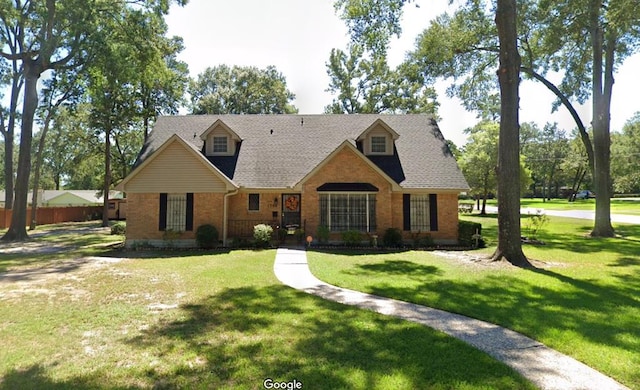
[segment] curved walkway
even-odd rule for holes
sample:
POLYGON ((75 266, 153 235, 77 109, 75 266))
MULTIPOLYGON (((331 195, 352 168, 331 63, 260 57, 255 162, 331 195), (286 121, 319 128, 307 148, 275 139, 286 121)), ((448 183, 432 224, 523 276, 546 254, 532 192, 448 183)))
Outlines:
POLYGON ((621 384, 591 368, 536 341, 514 331, 486 322, 428 307, 333 286, 318 279, 310 272, 307 262, 306 252, 302 250, 279 248, 276 255, 274 270, 276 277, 286 285, 326 299, 396 317, 431 327, 463 341, 483 351, 513 368, 536 385, 542 389, 598 389, 628 389, 621 384))

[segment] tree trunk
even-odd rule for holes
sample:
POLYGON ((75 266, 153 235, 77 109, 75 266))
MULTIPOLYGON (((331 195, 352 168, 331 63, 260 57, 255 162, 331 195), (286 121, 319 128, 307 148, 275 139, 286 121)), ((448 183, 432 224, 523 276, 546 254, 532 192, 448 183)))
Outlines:
POLYGON ((519 141, 519 81, 520 59, 517 46, 516 9, 516 0, 498 0, 495 19, 498 31, 500 46, 500 66, 498 73, 501 95, 501 112, 498 167, 498 244, 492 260, 505 259, 514 265, 522 267, 532 267, 522 251, 520 217, 520 180, 519 141))
POLYGON ((14 201, 14 166, 13 162, 15 126, 17 109, 20 92, 23 84, 22 79, 22 74, 17 64, 17 60, 12 60, 12 66, 13 72, 12 77, 11 96, 10 101, 8 123, 4 133, 5 147, 4 169, 5 173, 5 209, 12 209, 14 201))
POLYGON ((610 49, 611 53, 607 55, 607 70, 605 78, 605 83, 603 87, 603 60, 604 32, 599 20, 601 5, 601 0, 592 1, 591 17, 591 35, 593 55, 592 86, 593 90, 592 103, 593 118, 592 122, 594 138, 594 188, 596 195, 595 220, 591 236, 602 237, 614 237, 614 231, 611 224, 610 211, 610 117, 609 111, 610 105, 610 93, 614 78, 609 73, 610 68, 612 75, 613 48, 610 49))
POLYGON ((110 122, 105 130, 105 143, 104 147, 105 155, 105 170, 103 192, 103 200, 104 198, 103 206, 102 227, 108 227, 109 225, 108 212, 109 194, 111 183, 111 145, 110 143, 111 125, 110 122))
POLYGON ((31 165, 31 151, 33 124, 36 109, 38 104, 37 83, 41 73, 39 65, 30 60, 24 60, 25 88, 24 95, 19 157, 15 187, 15 199, 11 222, 9 229, 1 239, 5 241, 23 241, 28 239, 26 228, 27 214, 27 205, 29 181, 31 165))
POLYGON ((33 178, 31 218, 29 228, 29 230, 35 230, 37 223, 37 211, 38 207, 37 196, 39 189, 39 184, 41 173, 41 169, 43 162, 43 153, 45 145, 46 137, 51 120, 52 115, 51 111, 48 111, 45 120, 39 141, 33 178))

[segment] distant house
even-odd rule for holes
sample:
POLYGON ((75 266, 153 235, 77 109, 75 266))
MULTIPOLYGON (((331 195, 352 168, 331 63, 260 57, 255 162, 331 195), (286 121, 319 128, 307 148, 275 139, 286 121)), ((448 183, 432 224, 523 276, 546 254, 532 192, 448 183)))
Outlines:
POLYGON ((435 121, 428 115, 201 115, 197 116, 165 116, 158 119, 139 155, 135 168, 116 188, 127 193, 127 246, 141 241, 161 246, 167 231, 172 231, 182 245, 193 245, 196 227, 210 223, 217 227, 225 244, 232 238, 250 235, 254 224, 265 223, 303 230, 305 235, 316 237, 320 227, 329 231, 331 240, 340 241, 343 231, 352 230, 382 236, 387 228, 398 228, 406 239, 429 235, 435 242, 456 243, 458 238, 458 194, 469 188, 435 121))
MULTIPOLYGON (((91 206, 98 206, 103 204, 103 197, 100 190, 42 190, 38 192, 37 203, 39 207, 68 207, 91 206)), ((122 193, 118 191, 110 191, 110 199, 119 199, 123 197, 122 193)), ((5 192, 0 190, 0 207, 4 207, 5 192)), ((28 196, 28 204, 31 205, 31 190, 28 196)))

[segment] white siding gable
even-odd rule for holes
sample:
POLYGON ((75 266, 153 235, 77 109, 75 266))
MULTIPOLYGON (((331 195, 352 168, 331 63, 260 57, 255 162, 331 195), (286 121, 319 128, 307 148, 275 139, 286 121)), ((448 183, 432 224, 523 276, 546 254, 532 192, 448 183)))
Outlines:
POLYGON ((215 172, 215 168, 206 166, 207 162, 199 158, 183 144, 176 140, 157 152, 158 156, 150 156, 151 160, 138 171, 123 187, 126 192, 139 193, 183 193, 190 192, 195 193, 226 192, 228 184, 220 174, 215 172))

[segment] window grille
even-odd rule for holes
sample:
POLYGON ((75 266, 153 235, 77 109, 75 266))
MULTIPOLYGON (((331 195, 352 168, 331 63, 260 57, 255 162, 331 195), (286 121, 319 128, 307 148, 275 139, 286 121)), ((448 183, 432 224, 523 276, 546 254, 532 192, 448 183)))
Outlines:
POLYGON ((248 199, 248 210, 251 211, 259 211, 260 209, 260 195, 256 193, 252 194, 249 194, 248 199))
POLYGON ((187 194, 167 194, 167 215, 166 230, 177 231, 183 232, 186 228, 187 200, 187 194))
POLYGON ((376 227, 376 199, 375 194, 348 193, 344 194, 320 194, 319 200, 320 204, 320 225, 328 227, 330 231, 336 231, 357 230, 365 232, 375 231, 376 227))
POLYGON ((429 211, 430 207, 429 202, 429 194, 425 195, 411 195, 410 202, 410 211, 411 231, 430 231, 430 218, 429 211))
POLYGON ((228 149, 227 148, 227 137, 222 136, 224 137, 213 137, 213 153, 226 153, 228 149))
POLYGON ((382 136, 372 136, 371 139, 371 152, 374 153, 386 153, 386 137, 382 136))

